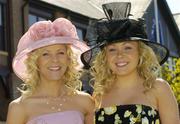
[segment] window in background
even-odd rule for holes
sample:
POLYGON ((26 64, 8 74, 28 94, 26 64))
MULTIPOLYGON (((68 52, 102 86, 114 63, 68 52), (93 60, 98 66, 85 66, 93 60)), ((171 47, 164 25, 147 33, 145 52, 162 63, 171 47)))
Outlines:
MULTIPOLYGON (((6 118, 8 107, 10 100, 9 90, 8 85, 6 78, 8 78, 7 76, 9 72, 8 73, 8 69, 3 69, 5 68, 7 68, 3 66, 5 65, 2 65, 0 67, 0 121, 5 121, 6 119, 6 118)), ((6 1, 1 1, 0 4, 0 53, 1 53, 6 53, 3 51, 7 51, 7 42, 5 38, 5 34, 8 34, 6 33, 5 32, 5 22, 6 16, 5 18, 6 13, 5 9, 6 5, 6 1)), ((6 58, 2 58, 4 57, 0 54, 0 59, 1 65, 4 59, 5 62, 6 58)))
POLYGON ((0 3, 0 25, 2 25, 2 5, 0 3))
POLYGON ((80 40, 83 40, 84 38, 84 30, 82 29, 77 27, 77 34, 80 40))
POLYGON ((33 24, 38 21, 50 20, 53 19, 53 15, 52 12, 48 12, 47 9, 46 7, 46 9, 44 8, 38 7, 38 8, 30 6, 29 15, 28 14, 29 18, 29 27, 33 24))
POLYGON ((4 14, 4 8, 3 4, 0 3, 0 50, 5 51, 5 43, 4 36, 5 38, 4 34, 5 36, 4 29, 4 21, 3 23, 4 17, 3 18, 4 14))
POLYGON ((36 15, 32 14, 29 14, 29 27, 34 23, 38 21, 43 21, 48 19, 41 17, 40 17, 36 15))

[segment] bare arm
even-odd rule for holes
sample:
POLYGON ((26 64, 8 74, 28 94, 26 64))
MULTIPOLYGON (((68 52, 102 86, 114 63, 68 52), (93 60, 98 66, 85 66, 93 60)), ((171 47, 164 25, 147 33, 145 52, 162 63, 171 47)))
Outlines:
POLYGON ((78 97, 79 100, 78 101, 82 108, 83 108, 84 118, 84 124, 94 124, 94 112, 95 108, 94 101, 90 95, 86 93, 81 92, 80 95, 79 99, 78 97))
POLYGON ((95 112, 86 114, 85 119, 85 124, 94 124, 94 113, 95 112))
POLYGON ((160 117, 162 124, 180 124, 179 114, 177 101, 176 100, 175 96, 174 96, 172 91, 169 85, 166 81, 162 80, 157 80, 156 86, 155 86, 157 89, 158 103, 158 107, 160 115, 160 117))
POLYGON ((87 112, 85 116, 85 124, 94 124, 94 115, 95 111, 93 110, 95 110, 94 101, 93 102, 92 98, 89 98, 88 104, 87 107, 87 112))
POLYGON ((14 100, 16 101, 11 102, 9 105, 8 111, 7 120, 6 124, 25 124, 25 112, 22 105, 21 104, 18 100, 14 100))

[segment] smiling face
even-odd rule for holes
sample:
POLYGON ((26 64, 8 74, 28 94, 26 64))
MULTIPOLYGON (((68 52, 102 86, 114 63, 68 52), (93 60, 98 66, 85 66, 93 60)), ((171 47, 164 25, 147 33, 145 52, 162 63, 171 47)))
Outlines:
POLYGON ((64 45, 51 45, 53 46, 49 46, 41 48, 41 53, 37 61, 37 66, 38 64, 40 78, 45 80, 54 81, 62 79, 62 78, 66 71, 69 63, 69 58, 67 52, 67 47, 64 45))
POLYGON ((137 73, 137 66, 139 61, 138 42, 132 41, 129 42, 125 41, 127 42, 114 43, 107 46, 105 50, 106 52, 107 62, 109 67, 113 72, 115 74, 120 75, 118 76, 127 75, 133 73, 137 73))

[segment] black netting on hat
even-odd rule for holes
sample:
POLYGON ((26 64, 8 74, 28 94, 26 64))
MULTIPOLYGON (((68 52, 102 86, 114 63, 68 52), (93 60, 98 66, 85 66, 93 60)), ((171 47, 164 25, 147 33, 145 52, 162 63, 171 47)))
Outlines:
POLYGON ((148 46, 152 48, 161 66, 168 58, 169 54, 169 53, 168 49, 164 46, 154 42, 148 41, 149 42, 145 42, 148 46))
MULTIPOLYGON (((101 43, 105 41, 108 43, 114 41, 118 40, 123 39, 123 40, 127 38, 127 39, 131 37, 136 37, 144 39, 147 39, 147 37, 146 33, 143 19, 136 20, 130 19, 124 19, 120 20, 113 20, 109 21, 105 20, 99 21, 96 23, 96 30, 94 27, 94 33, 96 33, 96 37, 97 43, 101 43)), ((91 33, 93 33, 92 31, 91 33)))
POLYGON ((85 66, 83 67, 87 69, 91 67, 93 62, 95 58, 95 57, 101 49, 98 44, 97 46, 95 46, 89 50, 85 52, 82 54, 81 55, 81 60, 84 65, 85 66))
POLYGON ((130 14, 131 7, 131 3, 127 2, 115 2, 111 3, 103 4, 102 7, 108 20, 116 20, 128 18, 128 17, 130 14))

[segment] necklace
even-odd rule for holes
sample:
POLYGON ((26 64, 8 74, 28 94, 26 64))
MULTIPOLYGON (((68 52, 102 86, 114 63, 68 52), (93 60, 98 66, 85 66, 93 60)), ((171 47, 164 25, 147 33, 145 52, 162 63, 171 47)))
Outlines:
POLYGON ((45 104, 50 107, 50 110, 51 108, 54 112, 56 110, 57 111, 61 111, 64 104, 67 100, 66 95, 65 97, 66 94, 64 90, 63 91, 60 96, 56 97, 46 97, 45 100, 45 104))

